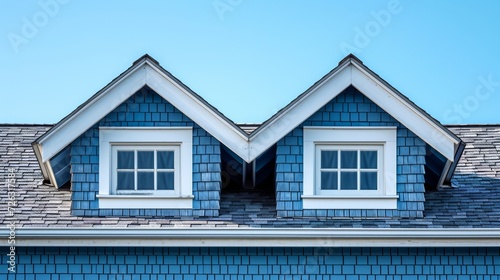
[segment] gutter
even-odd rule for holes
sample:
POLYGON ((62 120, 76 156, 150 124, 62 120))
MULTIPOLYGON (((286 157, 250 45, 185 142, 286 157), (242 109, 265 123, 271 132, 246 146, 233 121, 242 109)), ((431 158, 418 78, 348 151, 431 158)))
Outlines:
POLYGON ((411 228, 371 229, 317 228, 313 229, 299 228, 284 228, 280 229, 268 228, 220 228, 206 229, 188 228, 184 229, 146 228, 131 229, 123 228, 56 228, 52 229, 30 228, 15 228, 12 233, 8 228, 2 228, 0 234, 5 237, 0 240, 0 246, 10 246, 8 236, 15 236, 15 246, 25 247, 32 246, 45 246, 54 247, 59 246, 120 247, 124 246, 133 247, 155 246, 170 247, 332 247, 500 247, 500 228, 480 229, 436 229, 432 228, 422 229, 411 228))

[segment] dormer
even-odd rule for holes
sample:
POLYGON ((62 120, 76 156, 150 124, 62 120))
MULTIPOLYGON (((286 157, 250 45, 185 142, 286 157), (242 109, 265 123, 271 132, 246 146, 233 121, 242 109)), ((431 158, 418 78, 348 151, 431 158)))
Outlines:
POLYGON ((72 194, 72 214, 82 216, 219 216, 221 190, 225 180, 223 171, 229 160, 236 165, 234 177, 239 179, 241 188, 251 189, 260 183, 275 193, 277 215, 287 217, 418 217, 423 215, 425 190, 448 184, 464 147, 460 139, 369 69, 355 56, 349 55, 334 69, 263 124, 244 129, 232 122, 148 56, 144 55, 127 70, 34 142, 33 146, 46 183, 58 188, 70 186, 72 194))

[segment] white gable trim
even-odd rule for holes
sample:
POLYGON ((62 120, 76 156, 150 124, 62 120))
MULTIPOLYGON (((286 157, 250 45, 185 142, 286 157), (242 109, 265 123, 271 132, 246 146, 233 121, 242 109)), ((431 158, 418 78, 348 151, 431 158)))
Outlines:
POLYGON ((301 98, 274 118, 252 136, 250 146, 250 160, 255 158, 286 135, 322 107, 342 92, 347 86, 352 85, 379 106, 452 162, 454 161, 455 151, 459 141, 441 128, 434 122, 409 103, 371 74, 364 70, 362 66, 353 60, 349 60, 345 65, 339 66, 339 70, 334 72, 323 82, 317 85, 301 98))
POLYGON ((454 162, 455 148, 460 142, 447 133, 441 128, 415 108, 415 106, 410 104, 390 89, 377 79, 376 79, 361 67, 357 62, 352 61, 352 84, 356 88, 393 117, 409 129, 427 143, 439 152, 449 160, 454 162))
POLYGON ((250 161, 256 158, 283 137, 289 133, 333 98, 345 90, 351 83, 350 67, 346 64, 344 64, 311 91, 297 100, 282 112, 279 116, 275 117, 254 135, 250 138, 250 151, 249 155, 250 161))
POLYGON ((119 79, 67 119, 41 138, 39 142, 41 149, 41 162, 46 162, 88 129, 143 87, 147 85, 212 135, 243 159, 248 160, 248 147, 247 136, 237 130, 234 126, 223 119, 219 114, 215 112, 173 80, 161 70, 146 59, 119 79))
POLYGON ((207 106, 197 98, 192 95, 174 81, 153 64, 147 62, 148 64, 146 75, 146 84, 158 94, 207 131, 243 159, 248 160, 248 145, 247 136, 232 125, 228 123, 217 113, 207 106))
POLYGON ((61 124, 56 126, 54 130, 43 136, 39 143, 41 147, 41 153, 42 161, 46 162, 67 146, 83 133, 136 92, 144 86, 145 82, 145 68, 141 65, 125 75, 92 100, 61 124))

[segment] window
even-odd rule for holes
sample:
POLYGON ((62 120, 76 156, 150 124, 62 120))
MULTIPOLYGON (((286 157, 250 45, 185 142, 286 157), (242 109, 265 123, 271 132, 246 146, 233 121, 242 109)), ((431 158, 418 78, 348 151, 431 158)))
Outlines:
POLYGON ((396 209, 397 205, 396 184, 396 127, 304 127, 304 164, 303 209, 396 209))
POLYGON ((370 145, 357 144, 359 145, 316 145, 316 175, 316 185, 318 194, 328 194, 332 195, 337 192, 344 194, 355 194, 367 191, 375 194, 380 188, 382 179, 380 174, 383 169, 382 157, 383 153, 383 146, 370 145))
POLYGON ((174 195, 179 188, 179 146, 126 146, 120 145, 112 147, 113 159, 112 163, 113 177, 113 190, 116 190, 116 194, 145 194, 162 193, 174 195))
POLYGON ((101 127, 99 137, 99 196, 99 207, 107 209, 192 209, 192 128, 186 127, 139 127, 135 128, 125 127, 101 127))

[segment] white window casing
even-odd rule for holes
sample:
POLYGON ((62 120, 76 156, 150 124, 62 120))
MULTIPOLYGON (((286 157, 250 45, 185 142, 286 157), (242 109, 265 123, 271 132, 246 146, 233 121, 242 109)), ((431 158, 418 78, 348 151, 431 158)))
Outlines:
POLYGON ((192 209, 192 203, 193 199, 192 190, 192 127, 99 127, 99 192, 97 196, 99 200, 99 208, 104 209, 192 209), (145 170, 156 174, 160 172, 174 172, 174 190, 156 190, 156 178, 154 190, 137 190, 137 165, 128 171, 135 172, 135 190, 117 190, 117 151, 124 151, 143 151, 141 150, 154 151, 156 160, 156 152, 161 151, 174 151, 174 169, 160 169, 155 166, 152 170, 145 170))
POLYGON ((159 143, 154 145, 144 145, 135 146, 128 144, 112 145, 111 150, 112 148, 111 190, 112 194, 118 194, 145 195, 150 194, 168 196, 180 196, 180 143, 170 143, 167 145, 159 143), (118 172, 131 173, 134 175, 133 185, 134 189, 130 190, 119 189, 118 178, 118 172), (132 158, 132 162, 134 166, 128 169, 118 169, 118 152, 128 152, 133 154, 132 158), (141 152, 149 152, 153 154, 153 166, 148 169, 138 167, 138 154, 141 152), (139 188, 141 181, 139 177, 139 173, 148 173, 153 176, 153 190, 140 190, 139 188), (158 156, 162 152, 173 153, 172 168, 162 168, 157 165, 159 161, 158 156), (159 183, 161 174, 173 174, 173 189, 159 190, 159 183))
MULTIPOLYGON (((396 176, 396 167, 397 155, 396 151, 397 133, 397 127, 304 127, 303 146, 303 164, 304 176, 302 201, 303 199, 303 209, 397 209, 396 176), (377 173, 377 190, 360 190, 358 185, 358 190, 322 190, 319 184, 321 175, 320 154, 322 150, 351 151, 358 151, 366 150, 377 151, 377 169, 369 170, 377 173)), ((362 170, 358 167, 348 171, 357 172, 359 185, 359 175, 362 170)), ((340 176, 340 166, 335 171, 339 171, 338 176, 340 176)))
POLYGON ((365 143, 352 143, 348 145, 342 145, 320 144, 315 145, 315 173, 315 194, 326 196, 344 196, 348 195, 357 196, 361 195, 363 196, 384 195, 384 188, 382 187, 384 183, 383 169, 383 145, 368 145, 365 143), (362 152, 376 152, 377 157, 375 162, 377 166, 376 168, 365 168, 361 167, 361 162, 360 157, 362 152), (375 181, 376 189, 374 190, 362 190, 361 178, 364 173, 375 173, 377 178, 375 181), (356 153, 356 166, 347 168, 341 166, 341 155, 345 152, 356 153), (321 166, 322 158, 322 152, 336 152, 335 167, 327 167, 321 166), (350 190, 343 188, 344 183, 341 174, 349 173, 356 176, 356 189, 350 190), (322 175, 325 174, 335 174, 335 184, 336 189, 323 189, 322 175))

